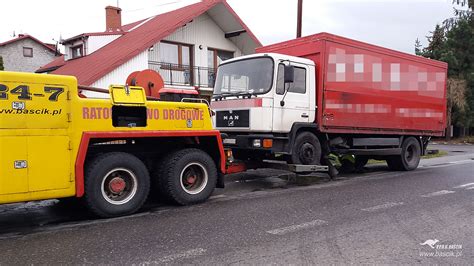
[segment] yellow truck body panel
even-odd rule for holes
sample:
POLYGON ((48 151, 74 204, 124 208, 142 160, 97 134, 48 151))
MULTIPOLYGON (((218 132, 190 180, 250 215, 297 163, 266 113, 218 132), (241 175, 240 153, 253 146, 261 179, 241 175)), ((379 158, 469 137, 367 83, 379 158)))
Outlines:
POLYGON ((114 104, 117 105, 138 106, 142 106, 146 104, 147 97, 143 89, 139 87, 126 87, 124 90, 123 86, 110 86, 110 90, 111 98, 114 104))
POLYGON ((182 132, 213 131, 207 104, 147 101, 143 89, 136 87, 113 86, 115 98, 95 99, 79 97, 76 77, 8 72, 0 72, 0 203, 6 203, 66 197, 77 195, 77 172, 76 165, 83 136, 88 132, 103 133, 119 133, 124 134, 146 132, 182 132), (144 123, 127 122, 127 112, 116 108, 127 108, 127 102, 133 106, 142 106, 146 116, 144 123), (116 112, 123 112, 115 118, 116 112))

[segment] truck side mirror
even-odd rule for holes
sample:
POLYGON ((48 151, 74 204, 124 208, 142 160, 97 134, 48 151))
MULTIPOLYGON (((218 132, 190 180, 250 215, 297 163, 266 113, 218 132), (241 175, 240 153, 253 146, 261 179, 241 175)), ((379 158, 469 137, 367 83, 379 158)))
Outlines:
POLYGON ((284 83, 293 83, 294 81, 294 67, 290 65, 284 67, 284 83))

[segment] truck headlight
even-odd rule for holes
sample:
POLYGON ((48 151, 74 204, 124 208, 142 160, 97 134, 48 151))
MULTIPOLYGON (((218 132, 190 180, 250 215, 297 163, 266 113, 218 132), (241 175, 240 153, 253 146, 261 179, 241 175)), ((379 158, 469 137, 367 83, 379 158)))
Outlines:
POLYGON ((260 148, 261 146, 261 140, 259 139, 254 139, 253 142, 253 147, 260 148))

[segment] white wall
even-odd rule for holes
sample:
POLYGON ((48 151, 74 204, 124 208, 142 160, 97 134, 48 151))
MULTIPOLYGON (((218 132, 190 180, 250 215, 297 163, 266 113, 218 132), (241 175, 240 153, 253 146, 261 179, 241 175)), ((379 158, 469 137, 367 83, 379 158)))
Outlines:
POLYGON ((90 36, 84 39, 79 39, 73 42, 66 45, 65 46, 65 60, 67 60, 71 59, 71 54, 70 48, 79 45, 83 43, 85 52, 84 50, 85 55, 88 55, 94 52, 113 41, 123 35, 117 34, 119 35, 110 35, 94 36, 90 36))
MULTIPOLYGON (((144 51, 111 72, 107 74, 97 81, 90 86, 94 87, 108 89, 109 86, 113 84, 116 85, 123 85, 126 83, 126 79, 128 75, 135 71, 143 70, 148 68, 148 51, 144 51)), ((87 92, 83 93, 89 97, 99 97, 103 98, 106 94, 87 92)))
MULTIPOLYGON (((207 50, 208 47, 218 49, 234 52, 234 58, 243 55, 241 50, 231 41, 225 38, 225 34, 219 26, 205 13, 192 21, 185 26, 180 28, 168 37, 164 38, 164 40, 188 44, 194 45, 194 65, 197 66, 208 67, 207 50), (198 49, 201 44, 202 46, 202 50, 198 49)), ((159 43, 154 45, 154 49, 149 55, 149 60, 154 61, 160 61, 159 50, 159 43)))
POLYGON ((86 51, 87 55, 88 55, 94 52, 113 41, 123 35, 104 35, 102 36, 91 36, 88 38, 87 45, 87 49, 86 51))

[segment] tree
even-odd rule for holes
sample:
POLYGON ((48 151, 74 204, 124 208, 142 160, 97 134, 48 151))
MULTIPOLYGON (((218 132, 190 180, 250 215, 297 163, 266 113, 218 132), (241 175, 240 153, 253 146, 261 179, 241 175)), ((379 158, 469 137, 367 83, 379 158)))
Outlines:
POLYGON ((451 130, 453 111, 456 110, 465 111, 467 104, 465 97, 467 87, 467 83, 465 79, 457 78, 449 78, 447 82, 447 96, 448 100, 447 105, 447 131, 446 138, 449 140, 451 136, 451 130))
POLYGON ((432 33, 431 31, 431 36, 426 37, 429 43, 428 47, 424 48, 422 52, 421 53, 422 56, 433 59, 437 60, 441 60, 446 47, 445 46, 445 40, 446 42, 444 28, 437 24, 434 31, 432 33))
POLYGON ((447 19, 442 25, 436 25, 435 29, 427 38, 429 43, 427 47, 423 48, 420 55, 433 59, 443 61, 448 63, 448 107, 447 111, 448 115, 448 125, 452 124, 461 129, 461 135, 469 128, 474 126, 474 30, 474 16, 472 10, 474 6, 474 0, 456 0, 452 2, 459 7, 465 7, 461 10, 455 9, 456 18, 447 19))
POLYGON ((474 6, 474 0, 453 0, 452 3, 457 5, 460 6, 464 7, 467 6, 469 8, 473 8, 474 6))
POLYGON ((417 38, 415 41, 415 54, 418 55, 422 55, 422 45, 419 39, 417 38))
POLYGON ((0 71, 3 71, 4 69, 3 57, 1 55, 0 57, 0 71))
POLYGON ((454 27, 447 32, 446 37, 446 52, 444 53, 443 60, 449 64, 449 70, 448 75, 451 77, 457 77, 466 80, 466 87, 464 95, 464 100, 466 101, 466 105, 464 109, 453 108, 453 121, 457 125, 463 128, 471 128, 474 124, 474 46, 472 45, 474 42, 474 18, 463 18, 458 21, 454 27))
POLYGON ((451 29, 456 23, 459 19, 464 19, 473 18, 474 14, 473 10, 474 6, 474 0, 452 0, 452 2, 455 6, 454 9, 454 13, 455 17, 449 18, 444 21, 443 24, 446 29, 451 29), (457 7, 461 7, 463 9, 455 8, 457 7))

